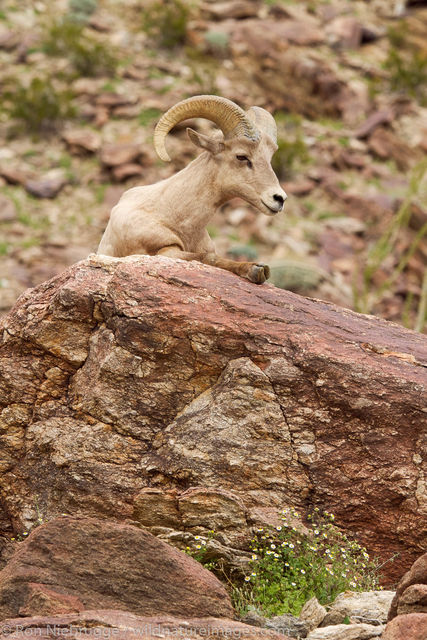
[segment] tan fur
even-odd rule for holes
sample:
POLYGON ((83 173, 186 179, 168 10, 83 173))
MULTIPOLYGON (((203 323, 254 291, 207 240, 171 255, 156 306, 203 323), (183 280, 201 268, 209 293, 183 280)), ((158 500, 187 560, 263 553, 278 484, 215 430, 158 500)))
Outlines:
POLYGON ((263 134, 260 141, 254 142, 244 138, 235 138, 225 141, 215 137, 209 138, 188 129, 191 141, 206 150, 183 170, 167 179, 152 185, 133 188, 125 192, 111 213, 110 219, 98 249, 99 254, 121 257, 134 254, 165 255, 186 260, 196 260, 226 269, 257 283, 264 282, 269 274, 269 268, 262 264, 226 260, 216 255, 214 245, 205 228, 218 207, 232 198, 238 196, 266 215, 273 215, 282 209, 286 194, 281 188, 270 164, 272 155, 277 147, 268 135, 263 134), (252 168, 235 156, 246 156, 252 164, 252 168))

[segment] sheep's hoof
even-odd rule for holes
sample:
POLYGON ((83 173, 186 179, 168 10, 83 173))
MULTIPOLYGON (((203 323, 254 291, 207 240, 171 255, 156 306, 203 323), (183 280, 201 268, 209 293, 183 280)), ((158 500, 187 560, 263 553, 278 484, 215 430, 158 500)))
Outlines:
POLYGON ((269 278, 270 274, 270 269, 268 265, 260 263, 261 264, 256 264, 252 265, 248 273, 248 279, 252 282, 257 284, 261 284, 265 282, 269 278))

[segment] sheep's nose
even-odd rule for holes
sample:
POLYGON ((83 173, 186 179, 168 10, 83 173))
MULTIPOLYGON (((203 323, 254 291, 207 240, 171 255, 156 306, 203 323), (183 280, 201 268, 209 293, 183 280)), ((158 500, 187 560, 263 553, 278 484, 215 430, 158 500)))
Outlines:
POLYGON ((274 196, 273 194, 273 199, 279 204, 281 208, 283 208, 285 199, 287 197, 286 194, 284 198, 284 196, 279 194, 275 194, 274 196))

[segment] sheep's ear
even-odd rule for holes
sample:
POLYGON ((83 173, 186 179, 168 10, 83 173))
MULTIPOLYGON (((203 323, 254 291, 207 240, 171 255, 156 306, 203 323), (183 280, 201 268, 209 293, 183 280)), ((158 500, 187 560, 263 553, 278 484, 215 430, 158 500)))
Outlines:
POLYGON ((197 132, 190 128, 186 128, 187 134, 192 143, 208 151, 214 155, 219 153, 224 150, 225 146, 223 142, 219 140, 219 141, 197 132))

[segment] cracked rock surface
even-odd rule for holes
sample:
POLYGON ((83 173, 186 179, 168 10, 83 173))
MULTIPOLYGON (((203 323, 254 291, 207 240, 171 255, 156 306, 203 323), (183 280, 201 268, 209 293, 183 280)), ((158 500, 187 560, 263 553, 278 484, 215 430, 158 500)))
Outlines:
POLYGON ((427 352, 423 336, 373 317, 358 314, 265 285, 258 287, 229 273, 197 263, 186 263, 161 257, 135 256, 123 259, 90 256, 53 279, 23 294, 3 324, 0 358, 0 530, 20 532, 61 513, 135 520, 170 540, 184 532, 211 529, 210 516, 217 513, 216 527, 229 545, 241 549, 255 514, 292 505, 306 511, 316 505, 332 511, 341 527, 354 533, 372 552, 386 559, 398 551, 398 560, 389 567, 389 578, 400 577, 423 548, 427 504, 424 478, 427 369, 427 352))

